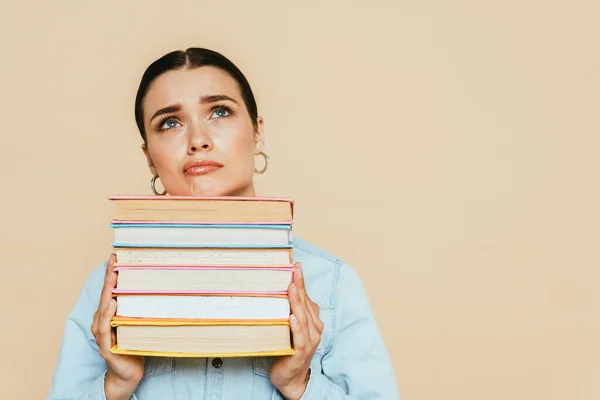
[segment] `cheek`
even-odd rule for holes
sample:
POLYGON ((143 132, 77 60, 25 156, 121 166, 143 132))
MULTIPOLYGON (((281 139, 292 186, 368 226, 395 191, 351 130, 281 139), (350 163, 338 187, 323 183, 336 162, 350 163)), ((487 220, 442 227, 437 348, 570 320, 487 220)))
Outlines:
POLYGON ((227 155, 229 164, 234 165, 239 167, 244 166, 248 166, 249 164, 253 164, 254 152, 254 144, 251 135, 240 135, 223 143, 222 152, 227 155))
POLYGON ((165 175, 169 173, 179 165, 180 157, 180 150, 176 143, 170 142, 158 142, 150 143, 149 141, 150 154, 154 164, 161 174, 161 175, 165 175))

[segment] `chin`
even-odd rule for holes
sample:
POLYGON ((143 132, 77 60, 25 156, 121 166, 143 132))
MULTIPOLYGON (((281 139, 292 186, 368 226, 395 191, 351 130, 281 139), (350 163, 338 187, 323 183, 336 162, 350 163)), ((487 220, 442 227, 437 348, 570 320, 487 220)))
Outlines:
POLYGON ((231 185, 214 184, 210 185, 193 185, 189 187, 189 189, 185 195, 189 196, 210 197, 233 196, 241 196, 248 195, 248 185, 241 186, 237 185, 231 185))
POLYGON ((184 195, 185 196, 211 197, 227 196, 230 195, 228 191, 223 189, 215 188, 199 188, 197 187, 192 190, 188 190, 184 195))

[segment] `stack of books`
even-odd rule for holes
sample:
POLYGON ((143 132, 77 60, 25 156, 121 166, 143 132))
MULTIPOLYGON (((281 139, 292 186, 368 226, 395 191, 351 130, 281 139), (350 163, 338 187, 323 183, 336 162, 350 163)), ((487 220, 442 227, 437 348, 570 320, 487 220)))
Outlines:
POLYGON ((116 329, 116 344, 111 348, 112 353, 154 356, 197 357, 229 357, 285 355, 294 353, 289 322, 290 306, 286 291, 293 278, 292 243, 293 201, 280 198, 232 197, 114 196, 109 198, 116 203, 116 217, 110 222, 114 233, 113 249, 116 256, 117 283, 112 295, 117 298, 117 311, 110 324, 116 329))

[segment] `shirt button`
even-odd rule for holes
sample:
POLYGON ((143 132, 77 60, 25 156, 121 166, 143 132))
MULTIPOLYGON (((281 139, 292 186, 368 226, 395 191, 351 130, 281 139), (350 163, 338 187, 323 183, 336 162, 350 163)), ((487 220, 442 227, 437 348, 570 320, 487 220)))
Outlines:
POLYGON ((220 358, 213 358, 212 362, 212 366, 215 368, 220 368, 223 364, 223 360, 220 358))

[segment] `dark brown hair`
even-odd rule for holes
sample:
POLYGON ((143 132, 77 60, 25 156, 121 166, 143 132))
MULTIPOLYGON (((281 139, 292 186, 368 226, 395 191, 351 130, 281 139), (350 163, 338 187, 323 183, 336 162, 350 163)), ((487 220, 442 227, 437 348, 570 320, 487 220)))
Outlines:
POLYGON ((220 53, 204 48, 189 48, 184 51, 180 50, 174 51, 166 54, 149 65, 142 77, 137 93, 135 101, 135 117, 138 128, 142 137, 146 142, 146 133, 144 127, 144 116, 142 104, 152 82, 158 77, 168 71, 186 68, 190 69, 197 68, 204 66, 212 66, 220 69, 228 73, 238 84, 244 102, 253 124, 256 129, 258 116, 257 105, 252 90, 246 78, 236 65, 220 53))

